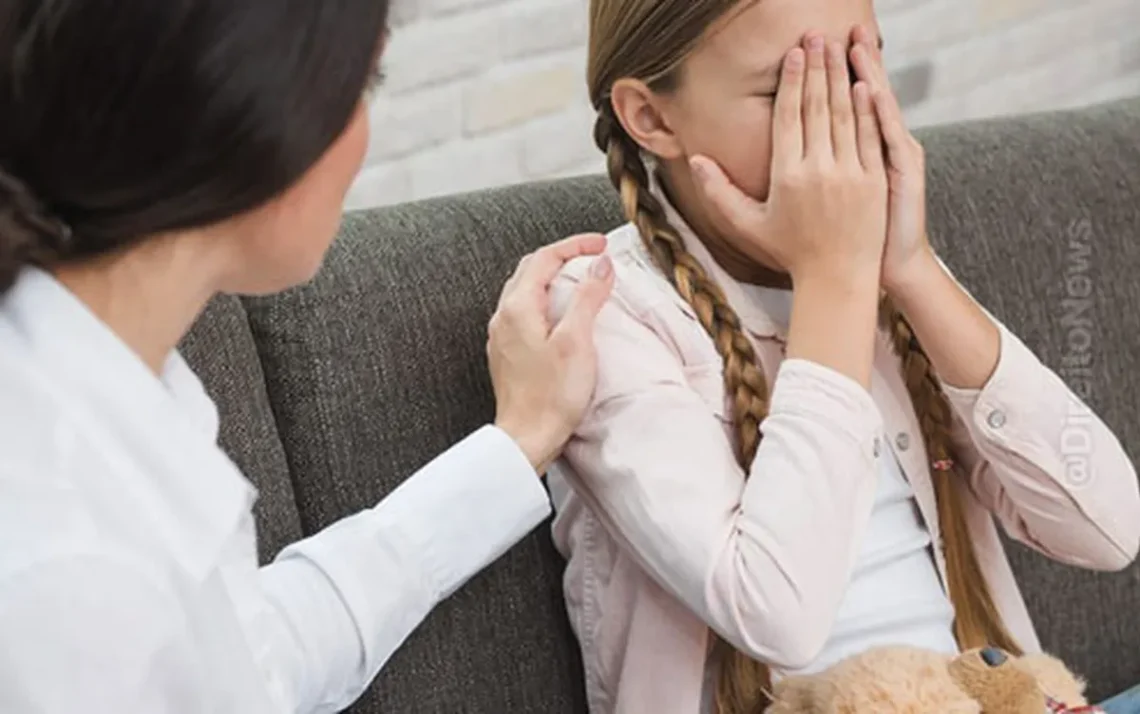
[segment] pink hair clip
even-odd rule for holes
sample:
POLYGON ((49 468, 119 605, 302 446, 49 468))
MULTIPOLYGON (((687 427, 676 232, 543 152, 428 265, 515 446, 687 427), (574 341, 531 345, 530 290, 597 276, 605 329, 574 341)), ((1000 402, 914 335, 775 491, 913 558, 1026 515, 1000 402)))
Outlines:
POLYGON ((942 460, 938 460, 933 462, 932 466, 935 471, 951 471, 954 466, 954 461, 950 459, 944 459, 942 460))

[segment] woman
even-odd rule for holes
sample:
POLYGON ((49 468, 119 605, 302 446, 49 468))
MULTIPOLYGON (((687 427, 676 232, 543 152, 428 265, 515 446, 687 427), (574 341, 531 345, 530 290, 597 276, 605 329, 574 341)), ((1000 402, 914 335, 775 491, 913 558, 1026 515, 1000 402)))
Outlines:
POLYGON ((508 284, 490 331, 489 354, 497 402, 497 420, 434 461, 380 505, 289 548, 269 567, 257 569, 251 486, 216 446, 217 412, 175 348, 210 298, 220 292, 265 295, 313 276, 335 231, 345 190, 360 166, 369 135, 364 98, 382 48, 389 3, 372 0, 137 2, 9 0, 0 13, 0 712, 332 712, 350 704, 429 609, 547 516, 548 504, 538 478, 576 424, 593 388, 592 320, 610 288, 609 263, 603 259, 568 317, 552 328, 544 318, 545 287, 568 258, 602 251, 602 237, 576 237, 530 256, 508 284))

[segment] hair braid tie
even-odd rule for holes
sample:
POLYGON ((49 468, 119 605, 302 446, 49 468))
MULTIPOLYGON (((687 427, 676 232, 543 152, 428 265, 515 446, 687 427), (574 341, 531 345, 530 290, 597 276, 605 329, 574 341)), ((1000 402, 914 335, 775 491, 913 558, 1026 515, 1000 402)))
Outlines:
POLYGON ((951 435, 953 412, 929 358, 919 343, 912 327, 889 300, 884 300, 882 317, 890 329, 894 350, 900 359, 902 372, 917 415, 932 468, 939 520, 945 546, 947 587, 955 612, 955 636, 962 649, 992 645, 1020 655, 1021 649, 1004 624, 985 579, 967 524, 963 485, 967 477, 953 460, 951 435))

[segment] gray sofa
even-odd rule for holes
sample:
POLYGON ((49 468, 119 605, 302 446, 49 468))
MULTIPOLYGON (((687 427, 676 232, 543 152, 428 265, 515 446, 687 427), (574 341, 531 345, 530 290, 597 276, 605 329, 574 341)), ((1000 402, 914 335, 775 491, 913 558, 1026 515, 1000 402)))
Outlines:
MULTIPOLYGON (((614 196, 603 178, 585 178, 515 187, 349 215, 322 273, 312 284, 271 299, 216 300, 183 347, 221 407, 224 446, 261 490, 258 512, 262 558, 269 558, 285 544, 377 501, 430 458, 492 417, 492 397, 484 365, 485 325, 501 285, 521 254, 576 231, 610 229, 621 221, 614 196)), ((932 235, 946 261, 970 289, 1049 363, 1075 383, 1086 378, 1074 367, 1085 364, 1089 399, 1120 435, 1134 458, 1140 455, 1140 244, 1140 100, 1082 110, 951 126, 921 133, 928 150, 932 235)), ((585 711, 579 654, 561 607, 560 562, 543 527, 437 610, 405 646, 353 712, 523 712, 571 714, 585 711)), ((1088 677, 1094 696, 1140 682, 1140 570, 1098 575, 1055 565, 1010 544, 1017 571, 1044 642, 1088 677)))

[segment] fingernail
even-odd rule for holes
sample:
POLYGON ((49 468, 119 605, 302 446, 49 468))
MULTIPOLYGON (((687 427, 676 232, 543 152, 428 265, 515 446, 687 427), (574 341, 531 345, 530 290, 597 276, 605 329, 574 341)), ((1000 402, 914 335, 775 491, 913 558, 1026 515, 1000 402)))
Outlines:
POLYGON ((603 255, 593 261, 588 272, 592 278, 600 280, 605 280, 609 278, 613 270, 612 261, 609 256, 603 255))
POLYGON ((824 41, 823 37, 818 35, 810 38, 809 41, 809 48, 814 51, 819 51, 823 50, 824 46, 824 41))
POLYGON ((797 47, 792 49, 788 54, 785 61, 788 68, 795 70, 802 68, 804 61, 804 57, 802 49, 797 47))
POLYGON ((703 161, 698 157, 692 157, 689 162, 691 169, 698 179, 702 183, 708 180, 709 176, 708 170, 703 161))

